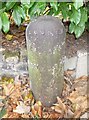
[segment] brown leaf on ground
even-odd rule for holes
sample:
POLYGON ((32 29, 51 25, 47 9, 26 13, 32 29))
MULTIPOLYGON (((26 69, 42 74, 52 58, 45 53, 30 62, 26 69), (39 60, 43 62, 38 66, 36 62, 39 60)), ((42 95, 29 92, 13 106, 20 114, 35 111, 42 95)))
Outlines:
POLYGON ((79 111, 81 110, 83 112, 87 109, 87 96, 79 96, 77 91, 73 91, 68 98, 72 102, 72 108, 74 112, 75 112, 79 110, 79 111), (80 108, 82 108, 80 109, 80 108), (82 110, 81 109, 82 109, 82 110))
POLYGON ((29 90, 25 90, 24 92, 23 90, 23 94, 21 91, 23 99, 23 100, 28 103, 28 102, 31 103, 33 102, 34 98, 32 93, 33 92, 29 90))
POLYGON ((40 101, 36 102, 32 107, 32 111, 31 111, 33 115, 34 116, 38 115, 41 119, 42 115, 42 105, 40 101))
POLYGON ((17 108, 12 111, 20 114, 26 114, 30 113, 30 106, 27 106, 23 103, 25 102, 19 101, 19 105, 16 107, 17 108))
POLYGON ((6 39, 10 41, 11 40, 13 39, 13 35, 9 34, 8 33, 5 37, 6 39))
POLYGON ((9 112, 8 117, 9 118, 20 118, 21 115, 17 113, 11 112, 9 112))
POLYGON ((43 112, 43 118, 47 119, 49 117, 49 113, 47 112, 43 112))
POLYGON ((74 70, 68 70, 64 72, 64 75, 72 75, 74 72, 74 70))
POLYGON ((6 96, 8 96, 14 100, 15 101, 19 100, 17 99, 21 97, 21 87, 18 83, 18 85, 14 85, 12 82, 12 84, 8 84, 8 85, 3 84, 4 91, 6 96))
POLYGON ((50 119, 55 119, 55 120, 63 117, 62 116, 62 115, 58 113, 54 112, 51 112, 48 117, 50 119))
POLYGON ((81 107, 80 109, 76 110, 73 116, 73 118, 79 118, 82 112, 82 111, 81 107))
POLYGON ((22 114, 21 117, 24 118, 29 118, 29 115, 27 114, 22 114))
POLYGON ((75 101, 78 96, 78 92, 76 91, 74 91, 71 93, 70 94, 67 98, 68 99, 73 103, 75 103, 75 101))
POLYGON ((56 105, 55 103, 53 107, 50 107, 57 112, 61 114, 61 116, 66 116, 67 110, 66 106, 58 96, 57 99, 58 103, 56 105))
POLYGON ((79 95, 87 95, 88 93, 88 87, 89 81, 87 76, 83 76, 79 78, 74 81, 73 88, 77 91, 79 95))
POLYGON ((69 96, 70 90, 70 86, 68 85, 64 82, 64 86, 62 94, 62 96, 66 99, 67 96, 69 96))
POLYGON ((78 78, 73 82, 77 83, 76 82, 84 80, 87 81, 89 80, 89 77, 87 76, 82 76, 78 78))

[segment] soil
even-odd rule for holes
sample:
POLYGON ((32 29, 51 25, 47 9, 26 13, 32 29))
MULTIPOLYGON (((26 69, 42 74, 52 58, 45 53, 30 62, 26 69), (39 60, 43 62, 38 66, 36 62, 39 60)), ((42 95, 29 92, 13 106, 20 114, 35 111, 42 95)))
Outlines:
POLYGON ((87 50, 88 48, 88 42, 89 32, 85 31, 87 32, 84 32, 80 38, 76 39, 75 36, 67 33, 66 42, 66 50, 65 48, 66 53, 65 53, 67 57, 71 57, 76 56, 77 52, 77 51, 82 49, 87 50))

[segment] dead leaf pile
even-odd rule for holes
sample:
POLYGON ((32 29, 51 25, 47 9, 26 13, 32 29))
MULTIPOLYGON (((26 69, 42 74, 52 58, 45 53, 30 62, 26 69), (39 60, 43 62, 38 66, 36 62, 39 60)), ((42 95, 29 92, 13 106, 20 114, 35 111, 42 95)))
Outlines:
MULTIPOLYGON (((88 109, 87 100, 89 100, 88 96, 87 95, 87 84, 89 81, 88 77, 84 76, 81 77, 77 79, 72 82, 72 86, 70 88, 70 85, 66 82, 64 82, 64 88, 62 96, 62 98, 57 97, 57 103, 56 103, 52 106, 48 108, 44 107, 40 101, 37 101, 35 102, 34 98, 29 86, 29 82, 26 81, 26 84, 24 81, 24 84, 18 83, 9 83, 4 81, 2 85, 3 90, 2 91, 2 96, 0 93, 0 99, 4 100, 6 102, 2 102, 1 100, 0 105, 1 107, 5 106, 7 111, 7 112, 4 116, 4 118, 21 118, 19 117, 26 118, 78 118, 88 109)), ((67 74, 66 77, 68 74, 67 72, 67 74)), ((25 79, 24 80, 25 82, 25 79)))

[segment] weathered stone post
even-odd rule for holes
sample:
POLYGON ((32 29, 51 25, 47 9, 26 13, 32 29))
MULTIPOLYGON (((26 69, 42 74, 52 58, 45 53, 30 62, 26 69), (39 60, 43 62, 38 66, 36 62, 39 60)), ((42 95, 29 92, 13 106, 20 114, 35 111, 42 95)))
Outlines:
POLYGON ((56 97, 61 95, 63 87, 64 78, 62 77, 64 76, 63 71, 63 57, 65 49, 65 29, 61 21, 57 18, 50 16, 43 16, 39 17, 30 23, 27 27, 26 32, 26 36, 28 55, 28 64, 30 81, 31 85, 31 89, 33 93, 36 100, 40 100, 43 104, 45 106, 50 106, 54 103, 56 102, 56 97))

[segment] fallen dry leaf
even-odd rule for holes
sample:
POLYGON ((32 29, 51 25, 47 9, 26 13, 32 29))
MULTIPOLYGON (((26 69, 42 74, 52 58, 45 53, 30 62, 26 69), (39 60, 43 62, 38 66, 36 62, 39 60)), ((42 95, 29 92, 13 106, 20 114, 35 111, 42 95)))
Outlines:
POLYGON ((24 114, 22 113, 27 114, 30 112, 30 106, 26 106, 21 100, 20 103, 16 108, 16 109, 12 111, 20 114, 24 114))
POLYGON ((86 95, 88 94, 87 91, 88 91, 88 87, 87 87, 89 83, 88 81, 88 77, 87 76, 83 76, 75 80, 73 86, 72 86, 78 93, 78 95, 83 95, 81 96, 86 95))
POLYGON ((82 76, 78 78, 73 82, 77 83, 76 82, 84 80, 87 81, 89 80, 89 77, 87 76, 82 76))
POLYGON ((24 118, 29 118, 29 115, 27 114, 22 114, 21 117, 24 118))
POLYGON ((13 39, 13 35, 9 34, 8 33, 5 37, 6 39, 10 41, 11 40, 13 39))
POLYGON ((64 72, 64 75, 72 75, 74 72, 74 70, 68 70, 64 72))
POLYGON ((29 101, 29 103, 33 103, 32 102, 34 98, 33 97, 32 91, 27 91, 22 94, 23 100, 26 101, 24 102, 29 101))
POLYGON ((42 115, 42 105, 40 101, 36 102, 32 107, 32 113, 34 116, 38 115, 41 119, 42 115))
POLYGON ((75 103, 76 98, 79 96, 78 93, 78 91, 72 91, 72 93, 70 93, 70 95, 66 98, 68 99, 73 103, 75 103))
POLYGON ((67 110, 66 106, 58 96, 57 99, 58 103, 57 104, 53 104, 55 105, 51 107, 52 109, 59 113, 63 116, 65 116, 67 112, 67 110))
POLYGON ((14 85, 12 84, 7 84, 9 85, 3 84, 4 91, 6 96, 8 96, 12 94, 14 90, 14 85))
POLYGON ((81 107, 82 111, 83 113, 87 108, 87 96, 86 95, 84 96, 79 96, 77 91, 73 91, 68 98, 72 103, 73 111, 77 111, 80 110, 81 107))
POLYGON ((73 118, 79 118, 82 112, 82 109, 81 108, 77 110, 76 111, 73 116, 73 118))
POLYGON ((50 119, 56 119, 54 120, 62 118, 61 114, 55 112, 51 112, 48 117, 50 119))
MULTIPOLYGON (((9 114, 8 114, 8 118, 16 118, 16 119, 20 117, 20 114, 14 112, 9 112, 9 114)), ((15 120, 15 119, 14 119, 15 120)))

